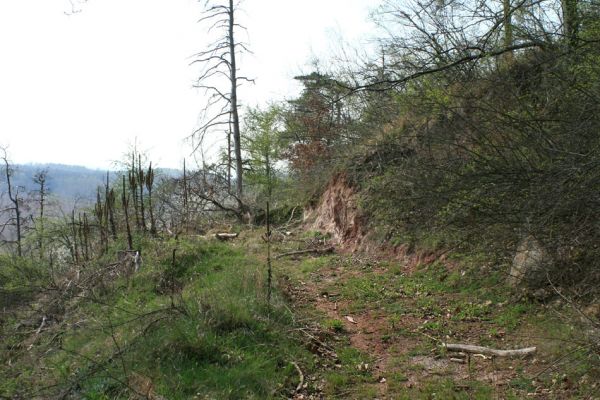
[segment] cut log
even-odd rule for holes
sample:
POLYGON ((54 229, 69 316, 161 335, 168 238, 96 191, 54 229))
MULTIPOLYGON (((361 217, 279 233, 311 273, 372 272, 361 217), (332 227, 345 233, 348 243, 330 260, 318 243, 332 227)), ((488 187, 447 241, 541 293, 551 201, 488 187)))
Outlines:
POLYGON ((529 355, 533 354, 537 351, 537 347, 531 347, 519 349, 511 350, 502 350, 494 349, 486 347, 470 345, 460 344, 453 344, 447 343, 443 345, 447 350, 451 351, 468 353, 473 354, 481 354, 490 356, 503 357, 517 357, 529 355))
POLYGON ((293 251, 285 253, 280 254, 274 257, 277 259, 279 259, 284 257, 300 255, 307 254, 326 254, 334 252, 335 249, 332 245, 331 247, 323 248, 306 249, 306 250, 293 251))
POLYGON ((233 239, 238 237, 239 234, 237 233, 216 233, 215 236, 218 240, 225 241, 233 239))

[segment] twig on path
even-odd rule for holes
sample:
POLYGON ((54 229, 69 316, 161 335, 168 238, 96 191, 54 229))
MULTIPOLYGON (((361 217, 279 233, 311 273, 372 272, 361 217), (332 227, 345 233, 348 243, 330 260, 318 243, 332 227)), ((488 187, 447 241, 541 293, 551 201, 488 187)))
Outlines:
POLYGON ((296 388, 294 393, 298 393, 302 388, 304 384, 304 375, 298 364, 296 362, 292 362, 290 363, 294 366, 298 373, 299 377, 299 382, 296 388))
POLYGON ((331 253, 335 250, 333 246, 325 248, 322 248, 308 249, 288 252, 280 254, 276 256, 275 255, 275 259, 279 259, 284 257, 291 256, 306 254, 312 253, 317 254, 326 254, 331 253))

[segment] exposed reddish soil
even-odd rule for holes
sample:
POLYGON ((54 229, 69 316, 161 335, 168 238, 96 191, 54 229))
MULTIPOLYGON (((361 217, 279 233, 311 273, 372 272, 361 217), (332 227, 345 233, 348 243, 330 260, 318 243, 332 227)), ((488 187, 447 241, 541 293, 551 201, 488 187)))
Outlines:
MULTIPOLYGON (((342 321, 344 326, 342 335, 347 338, 351 346, 370 356, 374 364, 367 366, 373 377, 373 386, 377 387, 381 399, 392 399, 400 386, 406 389, 417 389, 427 381, 436 378, 452 380, 460 386, 464 381, 464 390, 469 390, 469 382, 478 381, 493 386, 499 398, 504 398, 502 394, 512 380, 522 375, 522 371, 532 377, 549 366, 551 362, 537 357, 524 359, 494 359, 472 356, 469 364, 452 362, 449 355, 440 354, 441 343, 437 343, 421 328, 425 323, 446 318, 440 317, 405 315, 398 321, 392 322, 386 312, 376 309, 365 309, 354 313, 350 312, 351 302, 343 299, 332 289, 333 285, 342 285, 349 278, 384 272, 374 269, 367 272, 341 266, 334 263, 311 274, 312 278, 293 287, 288 286, 288 291, 294 291, 294 300, 304 306, 313 307, 329 319, 342 321), (392 381, 399 376, 403 377, 402 382, 392 381), (390 392, 390 386, 393 382, 395 388, 390 392)), ((489 324, 479 321, 461 322, 462 328, 452 339, 458 339, 464 343, 478 343, 482 337, 488 337, 489 324)), ((522 394, 528 398, 553 399, 569 398, 569 389, 560 386, 552 389, 545 388, 540 385, 532 392, 522 394)), ((414 299, 406 297, 400 300, 411 308, 414 299)), ((516 346, 513 341, 509 340, 498 345, 507 347, 516 346)), ((438 301, 443 304, 445 299, 439 297, 438 301)), ((451 338, 439 338, 445 340, 451 338)))
POLYGON ((341 245, 349 251, 355 251, 359 249, 366 234, 366 222, 358 207, 358 197, 356 191, 349 182, 345 174, 338 174, 331 180, 321 198, 320 202, 314 209, 306 210, 304 219, 307 223, 307 229, 330 234, 334 242, 341 245))
MULTIPOLYGON (((305 212, 304 229, 328 234, 340 254, 354 254, 350 263, 332 263, 312 273, 306 282, 287 282, 285 286, 293 302, 306 308, 316 310, 327 319, 341 321, 344 330, 335 334, 344 336, 352 347, 369 356, 373 365, 357 367, 368 368, 373 377, 371 386, 375 387, 380 399, 392 399, 402 390, 417 390, 429 380, 452 380, 458 390, 471 391, 470 382, 478 381, 494 388, 495 398, 502 398, 513 381, 528 376, 535 389, 525 389, 519 393, 528 398, 570 399, 568 383, 560 382, 548 389, 534 379, 538 373, 553 368, 551 359, 542 353, 527 359, 496 359, 474 356, 469 357, 469 362, 459 363, 441 351, 443 341, 478 344, 483 340, 492 343, 499 348, 515 348, 534 340, 525 329, 509 338, 500 329, 498 337, 490 335, 491 322, 480 320, 452 321, 451 314, 459 311, 450 309, 450 294, 436 296, 432 299, 439 308, 449 311, 447 315, 429 315, 425 312, 414 312, 417 307, 415 296, 403 295, 394 300, 403 309, 411 311, 393 319, 389 313, 375 305, 357 309, 352 302, 336 293, 350 278, 376 276, 389 272, 378 266, 378 261, 395 261, 401 265, 403 274, 410 276, 417 267, 441 261, 450 271, 457 266, 447 261, 444 253, 414 250, 405 245, 393 247, 376 244, 369 240, 366 217, 362 215, 358 206, 358 194, 343 173, 333 178, 316 207, 305 212), (430 323, 451 327, 451 337, 431 337, 423 326, 430 323), (363 268, 364 259, 374 260, 375 268, 363 268)), ((417 296, 433 297, 426 292, 417 296)))

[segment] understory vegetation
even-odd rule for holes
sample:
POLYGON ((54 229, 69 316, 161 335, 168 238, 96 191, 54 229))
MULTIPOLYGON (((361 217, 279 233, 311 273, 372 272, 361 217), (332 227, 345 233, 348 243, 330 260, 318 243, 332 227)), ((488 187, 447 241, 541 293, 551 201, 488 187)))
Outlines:
POLYGON ((141 245, 145 255, 143 266, 137 274, 125 277, 112 275, 104 264, 111 259, 109 254, 81 270, 79 281, 69 281, 59 274, 51 277, 39 266, 31 266, 29 272, 38 274, 40 287, 36 293, 22 293, 9 289, 22 287, 13 273, 23 274, 23 266, 8 264, 3 272, 4 299, 28 296, 35 298, 29 305, 16 307, 4 316, 2 327, 3 342, 0 393, 7 398, 73 398, 106 399, 164 395, 168 399, 213 398, 268 398, 287 393, 298 378, 291 361, 306 364, 308 352, 294 335, 294 316, 276 295, 267 305, 263 279, 265 272, 261 263, 241 250, 215 241, 186 239, 179 241, 158 242, 149 240, 141 245))
POLYGON ((161 175, 148 156, 134 147, 97 191, 95 205, 66 212, 53 207, 45 182, 47 171, 36 175, 37 190, 26 196, 10 181, 15 174, 4 148, 3 186, 7 198, 0 232, 5 246, 0 258, 0 336, 0 399, 139 399, 335 398, 446 399, 597 398, 600 393, 600 222, 600 11, 596 2, 579 0, 527 2, 407 1, 384 0, 371 16, 385 31, 377 40, 379 51, 368 62, 338 61, 296 77, 301 93, 287 101, 249 109, 238 117, 236 89, 243 78, 235 74, 234 3, 207 2, 208 21, 230 29, 214 47, 196 56, 211 61, 198 84, 225 106, 200 127, 201 138, 233 124, 226 133, 227 145, 214 160, 184 166, 180 174, 161 175), (225 75, 233 91, 228 94, 202 78, 225 75), (484 352, 452 352, 448 344, 487 346, 484 352), (526 350, 511 359, 498 356, 497 350, 526 350))

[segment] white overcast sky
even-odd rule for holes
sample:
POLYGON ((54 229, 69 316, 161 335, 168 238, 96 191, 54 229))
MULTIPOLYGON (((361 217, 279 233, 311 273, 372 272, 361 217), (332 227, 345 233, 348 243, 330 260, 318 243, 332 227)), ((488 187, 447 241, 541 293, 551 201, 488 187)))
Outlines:
MULTIPOLYGON (((69 16, 64 13, 72 8, 68 0, 0 0, 0 145, 8 145, 11 159, 16 163, 50 162, 107 168, 122 155, 136 138, 141 147, 162 167, 179 167, 184 156, 189 156, 192 147, 184 140, 193 130, 204 102, 202 94, 191 88, 197 70, 189 66, 192 54, 205 48, 205 27, 196 23, 201 15, 202 3, 192 0, 92 0, 81 6, 83 12, 69 16)), ((301 72, 309 70, 309 61, 316 56, 326 58, 339 35, 358 47, 375 28, 368 20, 368 12, 379 4, 378 0, 245 0, 239 17, 248 29, 249 44, 255 54, 244 58, 240 67, 245 75, 256 78, 256 85, 244 89, 241 95, 243 104, 255 105, 292 96, 298 89, 291 78, 301 72)))

